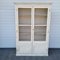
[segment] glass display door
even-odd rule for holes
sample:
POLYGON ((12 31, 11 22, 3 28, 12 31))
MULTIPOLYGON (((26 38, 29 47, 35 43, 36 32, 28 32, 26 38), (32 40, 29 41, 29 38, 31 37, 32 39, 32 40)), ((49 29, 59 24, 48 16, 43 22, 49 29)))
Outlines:
POLYGON ((42 54, 42 53, 46 53, 47 50, 48 52, 47 45, 46 36, 47 24, 47 18, 48 8, 34 8, 34 35, 33 48, 33 53, 42 54))

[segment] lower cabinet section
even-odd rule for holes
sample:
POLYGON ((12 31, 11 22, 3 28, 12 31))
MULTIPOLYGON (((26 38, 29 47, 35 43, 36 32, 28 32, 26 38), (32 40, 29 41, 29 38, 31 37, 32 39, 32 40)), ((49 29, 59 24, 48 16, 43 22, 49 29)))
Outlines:
POLYGON ((36 44, 36 42, 32 44, 33 43, 27 42, 29 43, 24 42, 22 43, 20 43, 20 46, 19 44, 16 50, 16 56, 48 56, 48 49, 46 43, 42 42, 44 43, 42 43, 37 42, 36 44))

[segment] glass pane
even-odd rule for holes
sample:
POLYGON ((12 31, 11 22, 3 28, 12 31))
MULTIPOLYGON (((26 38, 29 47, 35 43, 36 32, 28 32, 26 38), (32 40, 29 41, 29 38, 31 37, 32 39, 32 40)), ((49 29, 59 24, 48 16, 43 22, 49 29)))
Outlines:
POLYGON ((18 8, 18 12, 19 24, 22 25, 31 25, 31 8, 18 8))
POLYGON ((31 41, 31 26, 20 26, 19 29, 19 41, 31 41))
POLYGON ((47 10, 49 9, 45 8, 35 8, 35 16, 34 17, 35 21, 35 25, 47 25, 47 10))
POLYGON ((46 39, 46 26, 35 26, 34 29, 34 41, 45 41, 46 39))

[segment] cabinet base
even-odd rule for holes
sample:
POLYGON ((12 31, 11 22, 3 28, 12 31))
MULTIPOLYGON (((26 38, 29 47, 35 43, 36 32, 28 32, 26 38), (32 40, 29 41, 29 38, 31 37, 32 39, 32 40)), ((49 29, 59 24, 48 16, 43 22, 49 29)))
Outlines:
POLYGON ((16 53, 16 56, 48 56, 48 53, 44 53, 38 54, 22 54, 18 53, 20 54, 16 53))

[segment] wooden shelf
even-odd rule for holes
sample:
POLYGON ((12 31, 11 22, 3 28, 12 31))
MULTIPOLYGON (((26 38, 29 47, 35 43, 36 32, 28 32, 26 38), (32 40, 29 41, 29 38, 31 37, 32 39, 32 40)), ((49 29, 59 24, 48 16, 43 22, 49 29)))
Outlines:
MULTIPOLYGON (((17 25, 20 26, 33 26, 31 25, 17 25)), ((46 25, 33 25, 36 26, 48 26, 46 25)))
MULTIPOLYGON (((21 17, 27 17, 27 16, 31 17, 31 15, 18 15, 21 17)), ((47 17, 47 15, 35 15, 35 17, 39 17, 40 16, 45 17, 43 16, 47 17)))
POLYGON ((32 26, 30 25, 17 25, 20 26, 32 26))
POLYGON ((19 17, 27 17, 27 16, 31 17, 31 15, 19 15, 19 17))
POLYGON ((35 17, 41 17, 39 16, 43 17, 47 17, 47 15, 35 15, 35 17))
POLYGON ((48 26, 46 25, 33 25, 36 26, 48 26))
MULTIPOLYGON (((17 25, 20 26, 33 26, 31 25, 17 25)), ((48 26, 46 25, 33 25, 36 26, 48 26)))

